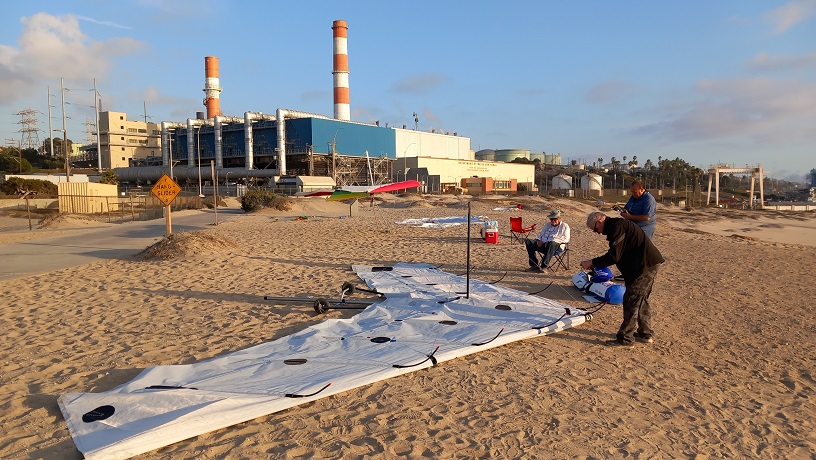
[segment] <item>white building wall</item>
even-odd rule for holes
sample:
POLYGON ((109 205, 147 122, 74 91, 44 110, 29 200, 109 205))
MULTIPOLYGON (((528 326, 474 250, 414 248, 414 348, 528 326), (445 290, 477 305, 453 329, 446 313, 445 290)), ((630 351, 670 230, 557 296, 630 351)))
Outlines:
MULTIPOLYGON (((430 175, 440 175, 440 183, 459 183, 461 179, 474 176, 483 177, 490 177, 496 180, 506 180, 515 179, 520 183, 534 183, 535 165, 531 164, 511 163, 494 162, 474 160, 462 160, 435 158, 424 157, 407 158, 407 168, 427 168, 430 175)), ((412 179, 409 175, 408 179, 412 179)))
POLYGON ((393 128, 395 132, 395 154, 397 159, 420 156, 424 157, 469 160, 474 159, 470 147, 470 138, 461 136, 455 136, 444 134, 393 128))

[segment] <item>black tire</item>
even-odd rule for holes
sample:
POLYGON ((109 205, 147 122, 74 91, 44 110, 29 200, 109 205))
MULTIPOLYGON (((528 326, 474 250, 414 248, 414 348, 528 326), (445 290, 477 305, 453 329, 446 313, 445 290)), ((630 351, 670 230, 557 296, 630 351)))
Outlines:
POLYGON ((324 298, 319 298, 315 300, 314 305, 314 310, 315 310, 317 314, 321 314, 325 313, 329 308, 330 310, 330 306, 329 301, 324 298))
POLYGON ((341 288, 341 292, 345 292, 346 295, 352 295, 355 291, 355 286, 350 282, 344 282, 341 288))

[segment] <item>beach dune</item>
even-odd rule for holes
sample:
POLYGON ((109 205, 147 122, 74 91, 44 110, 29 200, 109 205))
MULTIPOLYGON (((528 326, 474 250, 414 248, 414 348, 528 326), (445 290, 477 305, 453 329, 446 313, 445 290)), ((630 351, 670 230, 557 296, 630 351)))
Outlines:
MULTIPOLYGON (((621 316, 620 306, 606 306, 584 325, 554 335, 522 341, 367 386, 173 444, 134 458, 309 458, 372 457, 485 458, 816 458, 816 379, 816 329, 812 328, 815 287, 807 275, 816 264, 816 221, 815 214, 659 208, 655 243, 668 260, 661 268, 652 296, 656 343, 623 350, 601 345, 616 332, 621 316)), ((390 197, 374 206, 362 202, 357 216, 349 217, 347 204, 301 199, 292 210, 244 214, 190 236, 191 252, 178 249, 121 259, 102 260, 78 267, 0 282, 0 317, 5 331, 0 337, 2 458, 80 458, 55 400, 69 392, 104 392, 128 381, 148 366, 198 362, 288 335, 328 318, 350 317, 355 311, 335 310, 317 316, 311 305, 275 304, 263 296, 337 296, 344 281, 357 281, 350 264, 386 265, 397 262, 430 262, 456 274, 466 272, 467 227, 419 228, 395 223, 410 218, 465 216, 468 198, 410 199, 390 197)), ((522 211, 494 210, 518 203, 508 199, 472 200, 472 214, 500 221, 500 244, 485 244, 472 226, 472 277, 500 281, 502 285, 530 292, 552 285, 540 295, 583 308, 590 306, 570 283, 579 260, 603 254, 607 242, 583 226, 592 205, 565 199, 525 199, 522 211), (559 207, 572 228, 571 272, 527 274, 524 246, 509 243, 509 216, 522 215, 525 223, 543 223, 550 208, 559 207)), ((16 240, 5 232, 0 245, 16 240)))

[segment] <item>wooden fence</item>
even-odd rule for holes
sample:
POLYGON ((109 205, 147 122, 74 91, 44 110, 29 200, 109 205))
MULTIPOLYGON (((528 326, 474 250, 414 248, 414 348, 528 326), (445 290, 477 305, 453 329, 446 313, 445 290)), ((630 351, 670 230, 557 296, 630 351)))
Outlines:
MULTIPOLYGON (((77 214, 88 215, 103 219, 107 218, 108 222, 117 222, 129 220, 134 221, 141 221, 162 218, 164 205, 152 194, 117 196, 61 195, 59 199, 59 214, 77 214)), ((188 209, 201 209, 203 200, 195 193, 182 191, 171 204, 171 210, 176 211, 188 209)))

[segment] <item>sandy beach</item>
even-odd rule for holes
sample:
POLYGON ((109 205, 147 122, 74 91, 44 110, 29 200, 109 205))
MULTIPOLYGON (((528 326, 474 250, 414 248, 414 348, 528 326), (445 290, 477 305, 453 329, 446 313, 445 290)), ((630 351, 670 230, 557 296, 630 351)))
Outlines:
MULTIPOLYGON (((549 336, 526 340, 448 362, 180 442, 133 458, 143 459, 374 458, 453 458, 696 459, 719 458, 816 459, 816 329, 813 325, 816 289, 808 274, 816 264, 816 213, 659 207, 655 243, 665 257, 652 297, 656 343, 623 350, 602 345, 613 336, 621 320, 621 306, 606 306, 584 325, 549 336)), ((456 274, 465 273, 467 227, 419 228, 395 223, 410 218, 465 216, 467 198, 449 196, 403 199, 389 196, 383 203, 360 205, 359 216, 349 217, 347 204, 301 198, 290 211, 266 211, 241 215, 195 234, 165 253, 175 257, 135 257, 124 260, 103 260, 79 267, 1 282, 0 387, 1 458, 80 459, 56 402, 60 395, 71 392, 102 392, 129 381, 146 367, 162 364, 189 364, 285 336, 327 319, 353 316, 349 309, 316 315, 311 305, 283 305, 264 300, 264 296, 337 296, 343 282, 357 280, 349 265, 428 261, 456 274)), ((570 283, 580 260, 603 254, 608 244, 583 225, 588 212, 597 209, 578 200, 529 198, 473 199, 471 212, 500 222, 500 242, 494 245, 479 240, 478 226, 471 226, 473 277, 489 281, 504 276, 500 284, 532 293, 551 281, 554 285, 540 294, 583 309, 590 306, 570 283), (557 206, 572 229, 570 272, 526 274, 526 252, 509 238, 509 217, 522 215, 525 223, 545 224, 548 211, 557 206), (522 211, 494 210, 522 203, 522 211)), ((33 237, 35 236, 9 223, 0 235, 0 245, 33 237)))

